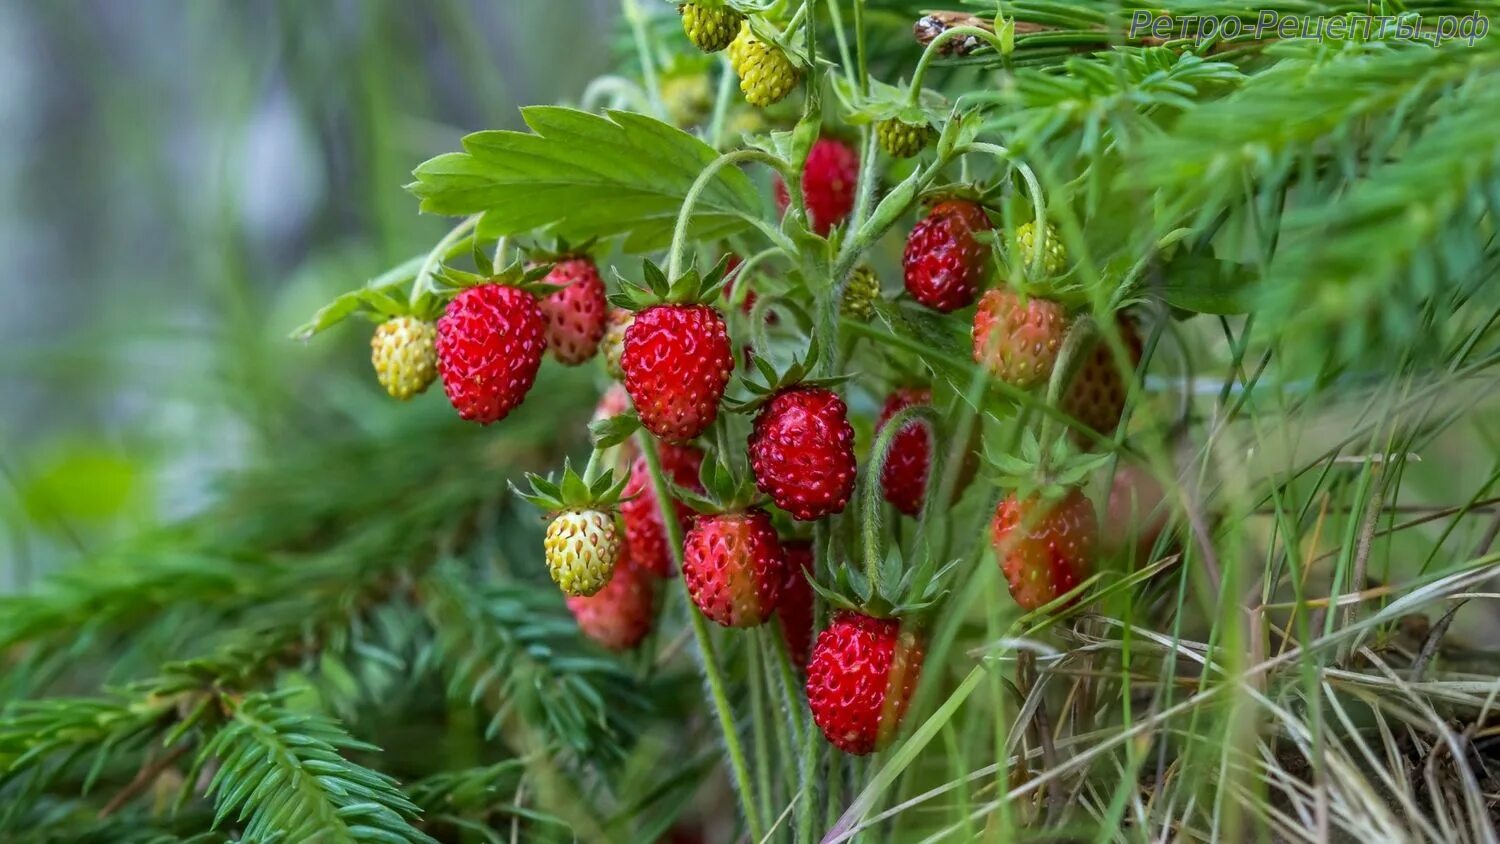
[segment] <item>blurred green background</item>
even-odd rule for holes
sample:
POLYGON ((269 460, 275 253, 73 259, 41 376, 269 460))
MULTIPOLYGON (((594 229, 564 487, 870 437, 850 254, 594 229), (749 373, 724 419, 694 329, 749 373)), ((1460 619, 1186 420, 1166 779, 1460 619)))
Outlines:
MULTIPOLYGON (((0 278, 0 536, 0 592, 26 589, 41 574, 144 528, 203 510, 224 473, 313 430, 324 436, 382 424, 401 409, 382 399, 367 371, 367 334, 357 329, 330 333, 307 346, 289 341, 286 333, 326 299, 431 246, 449 224, 416 215, 416 202, 403 189, 413 167, 475 129, 519 127, 518 104, 576 101, 587 81, 612 65, 620 31, 615 0, 0 0, 0 249, 8 268, 0 278)), ((420 398, 421 412, 443 412, 441 393, 420 398)))

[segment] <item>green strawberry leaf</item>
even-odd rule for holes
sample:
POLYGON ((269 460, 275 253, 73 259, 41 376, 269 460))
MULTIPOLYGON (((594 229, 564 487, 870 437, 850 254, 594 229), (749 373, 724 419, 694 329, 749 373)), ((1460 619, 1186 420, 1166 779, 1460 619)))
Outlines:
MULTIPOLYGON (((483 213, 478 236, 487 239, 538 231, 575 240, 626 234, 624 249, 642 253, 667 246, 684 200, 697 177, 718 155, 711 146, 683 131, 643 115, 617 111, 602 116, 564 107, 536 106, 521 110, 532 132, 497 130, 477 132, 463 138, 464 151, 442 154, 418 166, 410 191, 420 198, 423 212, 451 215, 483 213)), ((748 176, 728 166, 715 173, 696 203, 687 234, 694 239, 720 239, 740 232, 763 214, 762 201, 748 176)))

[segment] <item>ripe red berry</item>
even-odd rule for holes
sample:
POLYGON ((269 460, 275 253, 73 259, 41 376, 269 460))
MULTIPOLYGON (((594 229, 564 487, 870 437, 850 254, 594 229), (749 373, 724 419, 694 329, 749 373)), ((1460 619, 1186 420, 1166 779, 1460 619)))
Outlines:
MULTIPOLYGON (((645 456, 635 459, 619 508, 624 525, 627 547, 636 565, 660 577, 670 577, 672 573, 671 552, 645 456)), ((704 453, 695 447, 664 444, 660 448, 660 458, 664 476, 677 486, 702 491, 698 476, 704 453)), ((673 500, 680 526, 685 531, 691 522, 692 512, 682 502, 673 500)))
POLYGON ((995 377, 1018 388, 1028 388, 1045 382, 1050 378, 1069 326, 1066 310, 1059 302, 1035 297, 1024 299, 1010 288, 996 288, 986 292, 975 313, 972 334, 973 357, 995 377))
POLYGON ((502 419, 522 402, 533 384, 545 350, 545 319, 533 295, 517 288, 498 284, 482 284, 460 292, 448 305, 437 325, 438 369, 446 394, 462 419, 488 424, 502 419))
POLYGON ((808 579, 812 574, 814 559, 811 543, 804 540, 792 540, 781 543, 786 564, 786 573, 776 611, 780 620, 783 634, 789 654, 794 664, 804 666, 807 661, 812 634, 813 610, 813 590, 808 579))
POLYGON ((775 504, 799 520, 812 520, 844 510, 854 486, 856 471, 853 430, 847 419, 847 407, 834 391, 819 387, 796 387, 778 392, 758 412, 749 441, 749 459, 757 488, 769 495, 775 504))
MULTIPOLYGON (((921 421, 913 421, 906 424, 892 439, 880 477, 883 497, 905 515, 916 516, 920 512, 925 495, 931 460, 932 437, 928 426, 921 421)), ((931 390, 919 388, 897 388, 886 400, 877 423, 876 433, 878 437, 890 418, 908 406, 923 406, 931 403, 931 390)))
POLYGON ((1120 422, 1128 392, 1126 378, 1131 376, 1142 355, 1142 344, 1138 333, 1129 319, 1121 319, 1118 323, 1121 341, 1125 347, 1131 369, 1123 372, 1111 346, 1102 339, 1097 342, 1077 369, 1061 400, 1061 409, 1094 430, 1104 434, 1112 433, 1120 422))
POLYGON ((881 619, 843 610, 835 615, 831 624, 818 635, 808 664, 806 691, 812 717, 830 743, 848 753, 863 756, 885 743, 898 727, 920 675, 923 651, 913 631, 903 631, 899 619, 881 619))
MULTIPOLYGON (((802 190, 811 229, 822 237, 848 217, 854 207, 859 165, 858 153, 849 145, 835 139, 819 138, 811 147, 802 173, 802 190)), ((784 183, 778 175, 774 183, 778 211, 784 213, 789 204, 790 198, 784 183)))
POLYGON ((785 576, 785 560, 769 515, 763 510, 753 508, 746 511, 696 517, 684 543, 684 580, 693 602, 704 615, 718 624, 729 627, 752 627, 766 622, 775 610, 785 576))
POLYGON ((944 313, 967 306, 973 302, 985 278, 990 262, 990 248, 975 238, 975 233, 992 229, 992 223, 980 205, 966 200, 949 200, 936 204, 924 219, 916 223, 908 237, 902 259, 906 291, 919 303, 944 313))
POLYGON ((724 321, 718 312, 704 305, 657 305, 638 312, 626 332, 622 361, 626 387, 646 429, 667 442, 684 442, 697 436, 712 423, 734 366, 730 343, 724 321))
POLYGON ((610 650, 628 650, 639 644, 650 631, 653 620, 654 589, 648 573, 633 564, 627 551, 617 563, 612 577, 600 591, 588 597, 568 596, 566 603, 583 633, 610 650))
POLYGON ((594 262, 585 256, 559 260, 545 278, 544 282, 561 287, 541 300, 540 306, 548 322, 546 334, 548 347, 558 361, 566 365, 576 365, 586 362, 596 354, 607 325, 608 305, 604 283, 594 262))
POLYGON ((1099 529, 1093 505, 1080 489, 1072 488, 1062 499, 1047 501, 1033 497, 1022 500, 1011 494, 999 502, 991 524, 992 544, 1013 598, 1023 609, 1030 610, 1045 605, 1070 591, 1094 572, 1099 529))

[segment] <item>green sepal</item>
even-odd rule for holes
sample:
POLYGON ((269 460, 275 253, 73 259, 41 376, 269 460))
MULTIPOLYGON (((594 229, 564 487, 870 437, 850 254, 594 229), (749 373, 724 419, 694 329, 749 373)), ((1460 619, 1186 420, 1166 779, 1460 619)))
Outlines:
POLYGON ((796 359, 784 370, 779 373, 767 359, 758 354, 752 354, 752 360, 760 378, 741 376, 740 383, 751 396, 743 401, 727 401, 724 406, 732 412, 749 414, 757 410, 778 393, 797 386, 816 387, 831 387, 836 386, 852 378, 853 374, 847 374, 813 379, 806 377, 818 361, 820 346, 815 336, 810 343, 806 353, 801 359, 796 359))
POLYGON ((523 250, 529 262, 536 265, 555 264, 563 260, 573 258, 592 258, 592 253, 598 242, 599 237, 591 237, 576 245, 570 244, 566 238, 558 237, 550 246, 534 245, 523 250))
POLYGON ((434 273, 433 278, 441 287, 449 291, 456 291, 487 284, 496 284, 515 287, 540 297, 555 292, 556 286, 542 281, 552 269, 551 264, 528 266, 517 260, 500 270, 486 275, 464 271, 445 264, 434 273))
POLYGON ((813 590, 833 606, 881 618, 892 618, 916 615, 933 607, 948 591, 940 586, 959 561, 950 561, 935 572, 930 572, 930 565, 906 566, 898 548, 892 547, 877 565, 873 583, 860 566, 846 564, 834 567, 833 580, 829 586, 810 580, 813 590))
POLYGON ((720 297, 728 265, 729 254, 720 257, 707 274, 700 275, 695 268, 690 268, 675 279, 669 279, 659 266, 648 259, 643 261, 643 285, 630 282, 614 271, 621 291, 610 296, 609 301, 616 306, 634 311, 661 304, 711 304, 720 297))
POLYGON ((932 207, 942 202, 952 200, 962 200, 972 202, 988 208, 986 200, 986 190, 980 185, 965 183, 948 183, 927 188, 918 195, 918 202, 924 213, 932 207))
POLYGON ((703 514, 718 514, 730 512, 739 512, 761 503, 762 496, 751 481, 747 472, 737 470, 726 463, 720 455, 704 458, 700 466, 699 479, 702 491, 689 489, 673 484, 673 496, 697 512, 703 514))
POLYGON ((1015 490, 1017 496, 1023 498, 1039 496, 1049 500, 1059 499, 1072 489, 1083 485, 1091 474, 1106 465, 1112 457, 1107 454, 1077 453, 1066 437, 1057 437, 1045 451, 1035 434, 1029 430, 1023 435, 1017 455, 992 451, 987 446, 984 458, 997 485, 1015 490))
POLYGON ((641 426, 639 415, 632 410, 606 418, 591 422, 589 428, 595 449, 602 450, 619 445, 632 436, 641 426))
POLYGON ((949 112, 949 105, 946 99, 936 92, 925 89, 919 94, 917 102, 912 103, 908 94, 909 89, 904 80, 901 85, 894 86, 873 78, 869 79, 869 93, 863 94, 841 75, 832 77, 834 93, 844 107, 844 121, 851 125, 873 124, 893 118, 912 125, 939 127, 949 112))
POLYGON ((615 480, 612 470, 606 470, 591 482, 572 470, 570 461, 566 460, 560 481, 532 473, 526 475, 531 490, 522 490, 513 484, 509 485, 513 493, 548 513, 566 510, 607 510, 617 506, 622 499, 623 490, 628 482, 628 477, 615 480))

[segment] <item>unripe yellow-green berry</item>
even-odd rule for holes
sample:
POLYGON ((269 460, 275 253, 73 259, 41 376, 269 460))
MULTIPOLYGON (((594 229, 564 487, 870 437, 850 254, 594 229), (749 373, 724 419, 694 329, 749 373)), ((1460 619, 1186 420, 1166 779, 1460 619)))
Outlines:
POLYGON ((692 43, 704 52, 715 52, 725 49, 736 37, 744 20, 743 14, 726 6, 716 6, 699 3, 687 3, 678 7, 684 31, 692 43))
POLYGON ((912 124, 893 117, 879 122, 876 127, 877 138, 882 148, 890 155, 897 158, 908 158, 917 155, 930 143, 935 133, 931 127, 926 124, 912 124))
POLYGON ((683 128, 692 127, 703 121, 712 109, 713 96, 708 77, 702 73, 678 73, 663 77, 660 86, 661 99, 673 124, 683 128))
POLYGON ((740 88, 747 102, 754 106, 765 107, 780 101, 796 86, 801 73, 780 48, 755 38, 747 22, 742 25, 738 36, 729 48, 731 64, 740 80, 740 88))
POLYGON ((607 374, 616 381, 624 381, 622 358, 625 333, 634 318, 634 312, 620 308, 612 308, 609 314, 605 334, 602 341, 603 359, 607 374))
MULTIPOLYGON (((1061 271, 1066 264, 1067 256, 1066 249, 1054 224, 1046 223, 1042 270, 1047 275, 1053 275, 1061 271)), ((1036 228, 1034 220, 1021 225, 1016 232, 1016 239, 1020 260, 1024 266, 1030 267, 1035 247, 1036 228)))
POLYGON ((842 314, 853 319, 867 321, 873 314, 875 301, 881 297, 881 285, 873 269, 867 265, 862 264, 854 269, 846 285, 841 302, 841 310, 842 314))
POLYGON ((620 554, 622 541, 612 514, 597 510, 570 510, 558 514, 549 525, 544 539, 545 559, 550 575, 565 594, 572 596, 587 596, 595 594, 609 582, 620 554))
POLYGON ((371 341, 371 358, 379 383, 393 398, 405 400, 424 391, 435 380, 437 358, 435 346, 436 330, 434 325, 411 316, 400 316, 388 320, 377 327, 371 341))

